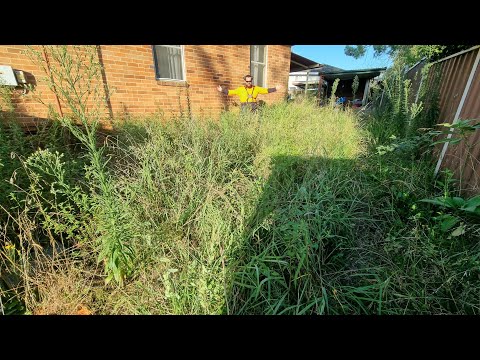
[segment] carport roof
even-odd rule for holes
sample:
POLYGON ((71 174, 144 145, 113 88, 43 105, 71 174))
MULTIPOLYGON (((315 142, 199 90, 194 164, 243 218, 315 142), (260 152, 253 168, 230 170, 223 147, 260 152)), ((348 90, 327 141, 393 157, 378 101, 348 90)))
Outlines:
POLYGON ((360 78, 374 78, 387 69, 386 67, 382 68, 361 69, 353 70, 347 70, 331 72, 324 72, 320 68, 320 75, 323 75, 324 78, 328 80, 335 80, 337 77, 341 80, 352 79, 357 75, 359 79, 360 78))
POLYGON ((322 66, 322 65, 316 62, 301 56, 292 52, 291 53, 290 72, 295 72, 314 68, 318 68, 322 66))

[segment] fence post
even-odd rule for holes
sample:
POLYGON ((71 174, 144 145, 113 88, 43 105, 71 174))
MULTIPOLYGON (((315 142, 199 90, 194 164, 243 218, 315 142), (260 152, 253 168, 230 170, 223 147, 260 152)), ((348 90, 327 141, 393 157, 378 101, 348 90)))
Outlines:
POLYGON ((419 85, 417 91, 415 99, 415 104, 419 103, 418 102, 419 97, 421 88, 424 80, 424 77, 422 72, 423 68, 420 71, 420 75, 421 77, 419 85))
POLYGON ((370 81, 367 77, 364 90, 364 95, 362 101, 362 106, 366 105, 367 101, 368 101, 368 97, 370 88, 370 81))
POLYGON ((306 80, 305 87, 305 95, 307 95, 308 83, 309 76, 310 70, 307 70, 306 80))
MULTIPOLYGON (((474 76, 477 69, 480 58, 480 49, 479 47, 475 61, 473 65, 461 99, 453 120, 452 125, 458 122, 459 116, 463 107, 466 97, 468 93, 474 76)), ((447 150, 449 142, 445 142, 443 146, 442 151, 439 158, 434 172, 435 177, 437 175, 447 150)), ((447 140, 451 138, 454 130, 450 127, 450 131, 447 136, 447 140)))

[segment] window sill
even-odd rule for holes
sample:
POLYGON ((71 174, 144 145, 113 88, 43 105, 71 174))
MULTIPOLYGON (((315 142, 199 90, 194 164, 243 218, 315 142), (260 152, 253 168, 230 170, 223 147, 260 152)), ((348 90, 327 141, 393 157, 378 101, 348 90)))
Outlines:
POLYGON ((184 80, 178 81, 180 80, 162 80, 156 79, 157 84, 160 85, 165 86, 184 87, 188 87, 188 83, 184 80))

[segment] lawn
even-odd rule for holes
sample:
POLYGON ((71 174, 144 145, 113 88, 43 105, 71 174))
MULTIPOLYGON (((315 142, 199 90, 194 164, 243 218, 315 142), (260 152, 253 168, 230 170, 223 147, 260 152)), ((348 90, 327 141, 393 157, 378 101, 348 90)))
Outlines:
POLYGON ((455 186, 447 177, 433 178, 433 164, 421 143, 405 147, 390 146, 401 136, 387 118, 363 115, 305 101, 268 105, 255 115, 239 115, 228 111, 218 119, 181 118, 165 121, 156 115, 114 122, 114 131, 91 147, 76 143, 67 128, 56 125, 30 137, 5 125, 0 131, 1 221, 0 244, 2 259, 0 278, 3 304, 12 312, 70 314, 79 312, 101 314, 477 314, 480 306, 479 227, 476 218, 461 217, 463 232, 442 222, 449 211, 422 200, 450 194, 455 186))

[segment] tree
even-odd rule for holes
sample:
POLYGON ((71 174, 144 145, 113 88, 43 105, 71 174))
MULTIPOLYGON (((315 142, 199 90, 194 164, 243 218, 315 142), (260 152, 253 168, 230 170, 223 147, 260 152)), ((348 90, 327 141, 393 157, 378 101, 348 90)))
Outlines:
POLYGON ((395 63, 402 63, 406 65, 412 65, 424 58, 431 62, 435 61, 463 50, 465 50, 475 45, 357 45, 353 46, 347 45, 344 50, 344 51, 347 56, 351 56, 357 59, 365 55, 368 48, 372 47, 374 51, 374 58, 385 54, 391 57, 395 63))
POLYGON ((370 46, 373 48, 375 57, 385 54, 392 56, 395 54, 399 46, 395 45, 357 45, 353 46, 347 45, 344 51, 347 56, 352 56, 357 59, 365 55, 367 50, 370 46))

